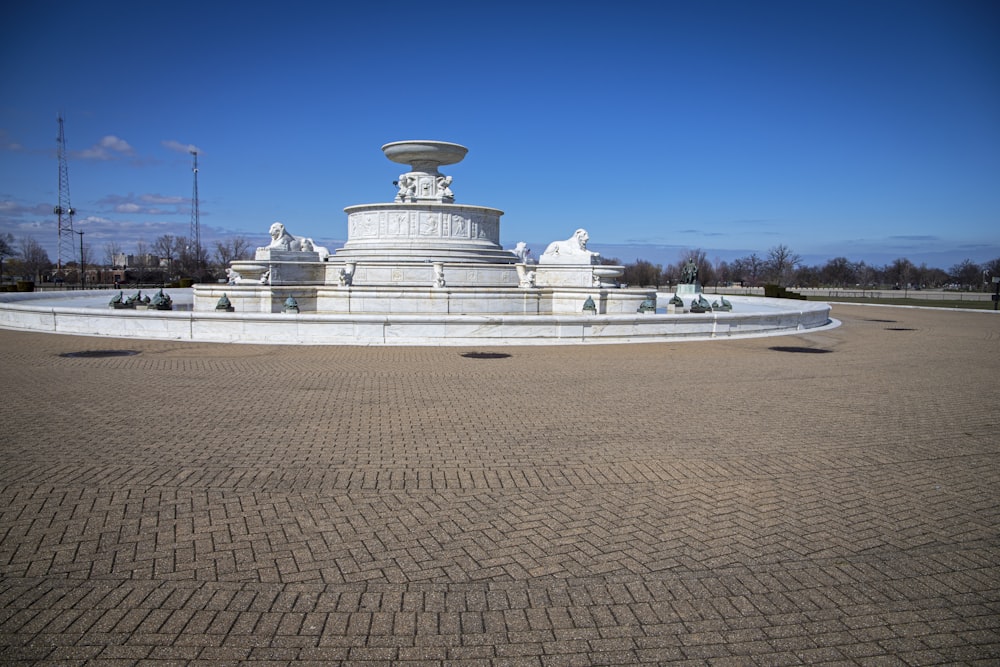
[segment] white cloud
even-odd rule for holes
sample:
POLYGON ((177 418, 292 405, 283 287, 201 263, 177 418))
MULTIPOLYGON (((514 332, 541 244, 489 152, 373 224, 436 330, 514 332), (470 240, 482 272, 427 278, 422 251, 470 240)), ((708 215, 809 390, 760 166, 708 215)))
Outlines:
POLYGON ((26 205, 9 199, 0 201, 0 216, 7 218, 30 216, 41 216, 52 215, 53 205, 40 203, 33 205, 26 205))
POLYGON ((192 144, 184 144, 175 140, 165 140, 161 142, 164 147, 172 151, 184 153, 189 153, 196 152, 201 155, 203 152, 200 148, 192 144))
POLYGON ((145 195, 140 195, 139 200, 145 203, 156 204, 160 204, 179 205, 187 202, 187 198, 176 196, 165 196, 157 194, 143 194, 145 195))
POLYGON ((113 135, 107 135, 101 139, 100 144, 103 147, 118 152, 126 154, 132 154, 133 150, 127 141, 113 135))
POLYGON ((137 196, 130 192, 127 196, 113 194, 105 196, 96 202, 107 212, 129 215, 176 215, 185 212, 188 200, 181 196, 166 196, 155 193, 148 193, 137 196))
POLYGON ((76 152, 74 155, 80 159, 85 159, 106 161, 115 159, 121 156, 132 156, 135 150, 124 140, 114 135, 105 135, 98 143, 91 147, 82 151, 76 152))

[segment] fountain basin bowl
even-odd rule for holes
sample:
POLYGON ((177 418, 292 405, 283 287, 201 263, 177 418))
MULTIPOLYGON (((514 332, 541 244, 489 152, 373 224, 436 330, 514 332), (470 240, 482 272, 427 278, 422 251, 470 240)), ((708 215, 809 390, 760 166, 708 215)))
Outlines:
POLYGON ((624 274, 624 266, 606 265, 602 265, 594 268, 592 274, 602 279, 609 279, 618 277, 624 274))
POLYGON ((387 143, 381 147, 387 159, 397 163, 410 165, 425 163, 431 163, 437 165, 448 165, 460 162, 468 152, 467 148, 458 144, 447 142, 427 140, 412 140, 387 143))

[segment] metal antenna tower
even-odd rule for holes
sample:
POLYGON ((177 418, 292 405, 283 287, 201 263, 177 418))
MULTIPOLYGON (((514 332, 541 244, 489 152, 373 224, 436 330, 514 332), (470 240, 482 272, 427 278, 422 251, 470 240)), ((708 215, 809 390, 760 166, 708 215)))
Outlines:
POLYGON ((62 115, 58 113, 58 135, 57 139, 58 151, 59 186, 59 200, 53 211, 58 217, 58 244, 57 275, 62 276, 65 263, 75 257, 73 219, 75 212, 70 203, 70 197, 66 145, 64 133, 64 123, 62 115))
POLYGON ((199 196, 198 191, 198 163, 196 150, 189 151, 193 157, 193 187, 190 228, 190 242, 193 246, 194 252, 194 265, 196 272, 200 271, 202 258, 200 226, 199 196))

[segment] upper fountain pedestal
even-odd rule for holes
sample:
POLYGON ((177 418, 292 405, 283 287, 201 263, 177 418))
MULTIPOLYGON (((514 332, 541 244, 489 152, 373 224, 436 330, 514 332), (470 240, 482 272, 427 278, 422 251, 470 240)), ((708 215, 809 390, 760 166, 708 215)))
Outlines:
POLYGON ((454 203, 455 197, 450 188, 452 177, 441 174, 438 169, 442 165, 456 164, 464 158, 468 151, 466 147, 454 143, 428 140, 411 140, 383 144, 382 149, 386 157, 393 162, 410 165, 412 171, 400 175, 395 184, 399 189, 394 202, 403 203, 429 202, 454 203))
POLYGON ((450 187, 453 178, 439 173, 439 166, 459 163, 469 150, 465 147, 451 142, 424 140, 409 140, 384 144, 382 151, 390 161, 410 165, 411 171, 400 175, 397 182, 398 191, 393 202, 350 206, 345 209, 348 215, 348 238, 343 247, 336 251, 335 259, 357 264, 360 271, 367 271, 364 266, 393 264, 398 268, 418 263, 425 268, 433 261, 511 265, 508 283, 516 283, 513 266, 516 259, 512 253, 502 248, 499 241, 500 218, 504 212, 492 208, 455 203, 455 197, 450 187))

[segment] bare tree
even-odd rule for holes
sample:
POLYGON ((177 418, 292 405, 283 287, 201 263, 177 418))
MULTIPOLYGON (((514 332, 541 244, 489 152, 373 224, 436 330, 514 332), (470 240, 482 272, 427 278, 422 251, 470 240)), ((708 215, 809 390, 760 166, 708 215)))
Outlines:
POLYGON ((792 273, 795 285, 802 287, 819 287, 822 281, 822 272, 819 266, 809 266, 801 263, 792 273))
POLYGON ((941 287, 948 284, 949 280, 948 273, 942 269, 938 268, 928 268, 922 275, 921 279, 924 284, 935 287, 941 287))
POLYGON ((162 235, 152 242, 150 252, 160 258, 159 266, 163 271, 163 277, 166 278, 168 272, 173 272, 175 261, 182 260, 183 248, 183 242, 181 237, 175 237, 171 235, 162 235))
POLYGON ((167 258, 171 259, 175 257, 176 251, 176 241, 174 236, 170 235, 162 235, 154 240, 150 245, 150 252, 163 258, 167 258))
POLYGON ((243 236, 238 236, 216 241, 214 247, 215 262, 223 269, 227 267, 232 261, 249 259, 254 248, 250 240, 243 236))
POLYGON ((104 259, 106 266, 115 267, 118 265, 118 261, 123 253, 122 245, 114 241, 104 244, 104 259))
POLYGON ((0 283, 3 283, 3 261, 5 258, 15 256, 17 253, 14 247, 14 237, 8 233, 6 234, 0 235, 0 283))
POLYGON ((25 276, 37 281, 45 270, 46 271, 51 267, 52 263, 43 247, 31 236, 21 238, 20 245, 20 254, 22 261, 23 269, 25 276))
POLYGON ((135 245, 135 251, 134 262, 130 268, 133 270, 133 275, 137 283, 143 283, 147 281, 151 268, 151 256, 147 244, 143 241, 137 241, 135 245))
POLYGON ((728 284, 739 278, 735 277, 730 264, 721 258, 716 261, 714 269, 717 281, 722 284, 728 284))
POLYGON ((876 268, 868 265, 863 260, 855 266, 855 271, 857 283, 863 288, 874 288, 878 277, 878 272, 876 268))
POLYGON ((779 285, 784 285, 788 283, 791 276, 795 269, 802 261, 801 256, 795 253, 787 246, 782 243, 769 249, 766 264, 767 274, 771 281, 779 285))
POLYGON ((857 276, 856 267, 845 257, 836 257, 828 261, 820 270, 820 274, 822 282, 829 286, 842 287, 853 285, 857 282, 857 276))
POLYGON ((625 265, 622 277, 622 281, 626 283, 637 287, 648 286, 652 286, 659 287, 663 271, 661 266, 645 260, 637 259, 635 263, 625 265))
POLYGON ((15 241, 13 235, 9 233, 0 235, 0 259, 16 255, 18 253, 15 249, 15 241))
POLYGON ((732 280, 741 282, 746 286, 757 286, 762 278, 764 271, 764 261, 753 252, 751 255, 733 260, 730 265, 730 271, 732 275, 732 280))
POLYGON ((174 256, 176 260, 173 264, 176 274, 183 274, 189 277, 202 278, 207 264, 207 252, 205 247, 196 248, 193 240, 183 236, 177 236, 174 242, 174 256))
POLYGON ((884 268, 885 281, 898 289, 910 285, 914 271, 914 267, 911 261, 906 258, 898 258, 884 268))
POLYGON ((949 271, 950 277, 964 289, 970 289, 978 288, 982 280, 982 268, 977 264, 967 259, 953 266, 949 271))
POLYGON ((1000 277, 1000 256, 983 264, 982 269, 991 277, 1000 277))

